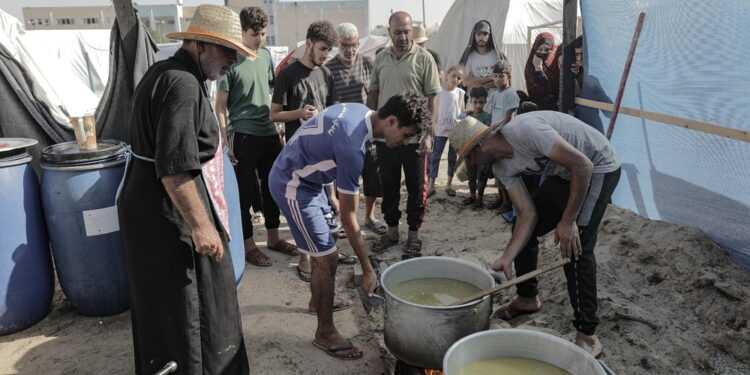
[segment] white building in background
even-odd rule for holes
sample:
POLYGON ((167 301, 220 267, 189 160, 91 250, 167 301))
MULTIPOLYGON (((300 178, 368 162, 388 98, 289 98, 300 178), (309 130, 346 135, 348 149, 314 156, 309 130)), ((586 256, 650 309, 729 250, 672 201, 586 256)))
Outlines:
MULTIPOLYGON (((26 7, 22 8, 24 25, 27 30, 82 29, 110 29, 114 23, 116 16, 113 5, 106 6, 77 6, 37 7, 26 7)), ((176 31, 184 31, 190 23, 196 7, 186 7, 182 5, 183 1, 179 0, 175 3, 154 5, 133 5, 143 23, 160 35, 176 31)))
POLYGON ((267 45, 286 46, 291 50, 297 47, 298 42, 303 41, 306 36, 307 29, 310 23, 320 20, 327 20, 336 25, 345 22, 350 22, 356 25, 361 36, 369 35, 370 30, 368 9, 370 0, 331 0, 309 1, 275 0, 224 0, 227 6, 239 13, 242 8, 250 6, 257 6, 263 8, 269 16, 268 34, 267 45))

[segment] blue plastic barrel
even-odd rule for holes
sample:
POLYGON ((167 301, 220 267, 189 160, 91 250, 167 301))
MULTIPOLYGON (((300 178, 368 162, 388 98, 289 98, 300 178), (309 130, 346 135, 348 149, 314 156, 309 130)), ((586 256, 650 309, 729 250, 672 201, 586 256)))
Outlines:
POLYGON ((125 311, 129 306, 128 283, 115 200, 116 192, 124 172, 125 148, 119 141, 100 140, 96 150, 79 150, 76 142, 68 142, 46 147, 42 153, 42 175, 41 179, 42 199, 52 251, 59 281, 64 294, 79 313, 91 316, 107 316, 125 311))
POLYGON ((245 265, 244 254, 243 231, 242 226, 239 190, 235 173, 227 154, 224 154, 224 190, 229 210, 229 221, 230 231, 232 238, 229 244, 237 285, 237 289, 239 290, 244 272, 245 265))
MULTIPOLYGON (((54 277, 49 250, 48 238, 44 221, 37 178, 29 163, 31 158, 22 147, 11 150, 13 142, 6 138, 0 138, 0 335, 6 335, 28 328, 43 319, 49 311, 54 289, 54 277)), ((29 146, 35 144, 35 140, 25 140, 29 146)))

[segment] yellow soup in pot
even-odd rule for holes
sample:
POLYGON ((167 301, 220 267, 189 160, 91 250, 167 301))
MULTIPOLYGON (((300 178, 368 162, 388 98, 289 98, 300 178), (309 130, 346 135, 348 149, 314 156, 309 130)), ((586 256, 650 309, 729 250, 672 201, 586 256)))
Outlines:
POLYGON ((541 361, 527 358, 515 357, 496 357, 473 362, 465 366, 460 370, 459 375, 555 375, 571 375, 570 373, 555 366, 541 361))
POLYGON ((472 284, 458 280, 443 278, 421 278, 407 281, 399 284, 389 289, 391 293, 409 302, 421 305, 430 306, 445 306, 470 296, 481 291, 480 288, 472 284))

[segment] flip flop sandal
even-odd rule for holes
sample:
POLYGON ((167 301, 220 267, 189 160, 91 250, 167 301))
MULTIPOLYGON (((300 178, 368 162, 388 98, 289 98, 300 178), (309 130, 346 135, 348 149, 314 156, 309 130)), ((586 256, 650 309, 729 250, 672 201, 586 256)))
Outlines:
POLYGON ((354 265, 358 264, 358 260, 356 257, 348 255, 343 254, 339 254, 338 257, 338 263, 346 265, 354 265))
POLYGON ((272 265, 270 258, 262 252, 259 248, 256 247, 245 253, 245 261, 250 264, 255 266, 262 267, 268 267, 272 265))
POLYGON ((363 227, 379 235, 384 235, 387 231, 387 226, 382 223, 381 221, 377 220, 370 222, 364 224, 363 227))
POLYGON ((350 340, 347 340, 347 345, 335 348, 329 348, 313 340, 313 345, 328 354, 335 358, 342 360, 356 360, 362 358, 364 354, 361 350, 356 354, 349 356, 338 354, 339 352, 351 350, 355 348, 352 344, 350 340))
MULTIPOLYGON (((335 312, 344 310, 348 309, 352 307, 352 303, 340 297, 335 297, 332 311, 335 312)), ((317 315, 317 312, 308 309, 308 313, 311 315, 317 315)))
POLYGON ((422 241, 417 239, 411 239, 406 241, 404 248, 404 253, 409 254, 417 254, 421 253, 422 243, 422 241))
POLYGON ((492 318, 498 318, 507 321, 511 320, 519 316, 524 315, 531 314, 539 311, 541 308, 533 310, 525 310, 519 309, 513 306, 511 301, 501 306, 492 314, 492 318))
POLYGON ((451 188, 447 188, 446 190, 446 194, 451 197, 456 196, 456 192, 455 190, 451 188))
POLYGON ((301 281, 308 282, 308 284, 311 280, 311 272, 303 270, 298 265, 296 268, 296 272, 301 281))
POLYGON ((391 246, 398 244, 399 240, 398 238, 395 239, 391 238, 387 235, 382 235, 379 240, 373 243, 371 249, 373 253, 381 253, 391 246))
POLYGON ((462 204, 466 205, 470 205, 476 202, 476 198, 471 196, 466 198, 462 201, 462 204))
POLYGON ((276 251, 289 256, 295 256, 299 255, 299 253, 296 246, 284 240, 280 240, 275 246, 268 245, 267 248, 271 250, 276 251))
POLYGON ((429 198, 435 195, 436 194, 436 190, 433 190, 429 192, 428 191, 427 198, 429 198))

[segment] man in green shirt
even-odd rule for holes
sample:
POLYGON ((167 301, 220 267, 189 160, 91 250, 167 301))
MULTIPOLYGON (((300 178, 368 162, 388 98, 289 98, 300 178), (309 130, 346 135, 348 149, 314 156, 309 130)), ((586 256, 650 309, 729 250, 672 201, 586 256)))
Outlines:
MULTIPOLYGON (((407 255, 414 256, 421 254, 421 241, 417 235, 424 216, 426 199, 425 187, 426 157, 432 146, 432 136, 428 133, 420 140, 415 137, 410 144, 389 149, 382 141, 375 140, 377 156, 379 163, 383 193, 382 212, 388 226, 387 232, 373 246, 373 252, 380 252, 400 242, 398 227, 401 214, 399 210, 401 173, 403 168, 408 195, 406 212, 409 231, 404 250, 407 255)), ((389 20, 389 30, 392 46, 380 52, 376 57, 371 76, 367 105, 374 110, 380 108, 394 95, 409 92, 414 92, 427 98, 429 111, 435 113, 435 96, 440 90, 438 71, 434 58, 427 50, 412 40, 412 19, 408 13, 400 11, 392 14, 389 20)))
POLYGON ((289 255, 297 255, 296 247, 279 237, 280 212, 268 190, 268 174, 276 158, 282 149, 282 144, 275 123, 269 120, 270 102, 270 85, 273 80, 273 68, 270 53, 262 47, 265 39, 268 16, 260 7, 245 7, 240 14, 240 18, 244 45, 257 52, 258 58, 253 61, 238 55, 238 61, 229 71, 219 85, 216 102, 216 111, 222 130, 222 135, 226 141, 228 131, 232 133, 232 142, 224 143, 230 146, 229 156, 234 166, 238 182, 243 229, 246 261, 257 266, 267 266, 271 264, 270 259, 258 248, 253 239, 253 225, 250 210, 253 200, 260 190, 262 210, 268 235, 267 242, 268 248, 289 255))

